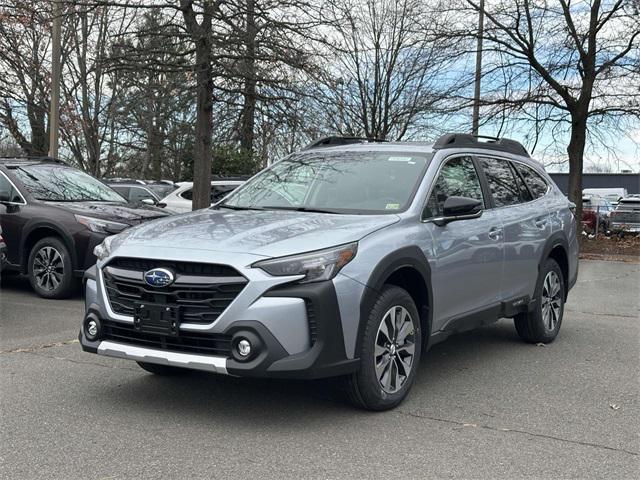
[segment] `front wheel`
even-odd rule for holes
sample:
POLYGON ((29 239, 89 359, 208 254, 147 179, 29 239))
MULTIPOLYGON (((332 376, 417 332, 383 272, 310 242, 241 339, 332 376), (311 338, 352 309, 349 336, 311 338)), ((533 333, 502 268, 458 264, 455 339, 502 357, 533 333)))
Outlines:
POLYGON ((535 299, 536 303, 533 310, 527 313, 518 314, 514 319, 516 329, 520 337, 527 342, 536 343, 548 343, 553 341, 558 334, 562 322, 564 309, 565 291, 563 273, 555 259, 548 258, 540 270, 535 292, 535 299))
POLYGON ((28 276, 33 289, 39 295, 44 298, 55 299, 66 298, 73 292, 75 285, 73 274, 73 266, 70 253, 66 246, 60 239, 53 237, 47 237, 38 241, 31 250, 28 261, 28 276))
POLYGON ((361 341, 359 370, 345 379, 345 389, 351 401, 356 405, 364 409, 381 411, 393 408, 402 402, 407 395, 414 381, 421 354, 422 336, 419 314, 412 298, 405 290, 395 286, 385 286, 380 296, 370 311, 361 341))

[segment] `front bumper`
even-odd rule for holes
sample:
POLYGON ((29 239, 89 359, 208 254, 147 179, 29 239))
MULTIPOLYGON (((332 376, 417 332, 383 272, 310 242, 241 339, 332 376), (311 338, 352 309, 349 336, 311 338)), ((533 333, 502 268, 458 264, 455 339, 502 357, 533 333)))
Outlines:
POLYGON ((610 230, 615 233, 621 232, 636 233, 640 233, 640 223, 622 222, 612 222, 611 225, 610 230))
MULTIPOLYGON (((83 351, 125 359, 187 368, 237 376, 306 379, 330 377, 351 373, 357 369, 358 358, 347 358, 341 319, 336 290, 332 281, 302 285, 277 285, 262 293, 259 299, 251 303, 252 307, 241 313, 235 312, 238 320, 225 322, 225 329, 215 333, 222 338, 227 338, 231 349, 224 355, 210 355, 197 351, 191 352, 179 351, 170 347, 149 346, 129 343, 110 336, 94 341, 89 341, 83 327, 80 332, 79 338, 83 351), (246 361, 232 351, 239 338, 252 338, 258 350, 246 361), (305 316, 301 320, 308 328, 304 333, 297 331, 296 336, 304 335, 307 342, 304 348, 293 348, 297 339, 285 338, 300 322, 294 322, 287 315, 305 316), (291 327, 285 332, 273 327, 273 317, 278 317, 279 310, 282 322, 288 321, 291 327), (252 314, 257 315, 252 319, 245 319, 252 314), (296 307, 304 305, 302 312, 296 307)), ((85 275, 87 315, 93 315, 108 329, 108 324, 133 330, 132 323, 112 318, 107 308, 103 307, 103 298, 99 290, 100 274, 93 270, 85 275)), ((210 332, 180 331, 185 336, 204 335, 210 332)), ((163 346, 168 342, 160 342, 163 346)))

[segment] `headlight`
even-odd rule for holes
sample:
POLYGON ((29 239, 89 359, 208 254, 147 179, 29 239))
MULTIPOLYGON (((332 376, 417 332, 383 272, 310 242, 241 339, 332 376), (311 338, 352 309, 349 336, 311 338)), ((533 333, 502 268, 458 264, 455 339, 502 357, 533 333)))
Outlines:
POLYGON ((253 264, 252 267, 259 268, 271 275, 278 276, 304 275, 306 276, 298 282, 303 283, 317 282, 334 278, 340 270, 354 258, 357 252, 357 242, 345 245, 339 246, 328 249, 302 254, 260 261, 253 264))
POLYGON ((116 236, 110 236, 105 238, 102 243, 96 246, 93 251, 94 255, 96 256, 98 260, 102 260, 108 257, 111 253, 111 244, 116 236))
POLYGON ((121 223, 109 221, 101 219, 79 215, 74 215, 77 221, 89 229, 94 232, 108 234, 114 234, 120 232, 129 226, 129 225, 121 223))

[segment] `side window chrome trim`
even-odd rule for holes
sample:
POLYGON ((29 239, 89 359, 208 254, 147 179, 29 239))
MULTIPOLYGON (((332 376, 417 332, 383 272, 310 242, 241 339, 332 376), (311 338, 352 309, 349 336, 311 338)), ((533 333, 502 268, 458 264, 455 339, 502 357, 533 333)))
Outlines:
POLYGON ((479 173, 473 160, 474 155, 470 153, 457 153, 445 157, 444 159, 438 167, 427 193, 423 201, 420 213, 420 223, 430 223, 439 217, 434 217, 424 218, 424 212, 440 174, 443 168, 448 162, 457 158, 465 157, 471 160, 479 182, 481 187, 481 192, 483 199, 483 210, 488 210, 492 208, 490 205, 487 205, 487 200, 484 196, 484 192, 482 188, 482 184, 479 173))
POLYGON ((19 196, 22 201, 23 202, 6 202, 6 204, 13 205, 27 205, 27 203, 24 197, 13 181, 7 176, 4 172, 0 171, 0 175, 7 180, 8 183, 13 187, 15 191, 19 196))

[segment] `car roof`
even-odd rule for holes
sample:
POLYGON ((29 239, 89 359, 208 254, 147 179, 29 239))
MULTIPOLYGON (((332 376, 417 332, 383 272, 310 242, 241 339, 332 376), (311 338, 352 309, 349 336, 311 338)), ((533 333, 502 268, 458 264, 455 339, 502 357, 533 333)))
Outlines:
POLYGON ((105 182, 111 187, 133 187, 146 188, 148 185, 135 182, 107 182, 109 181, 105 182))

